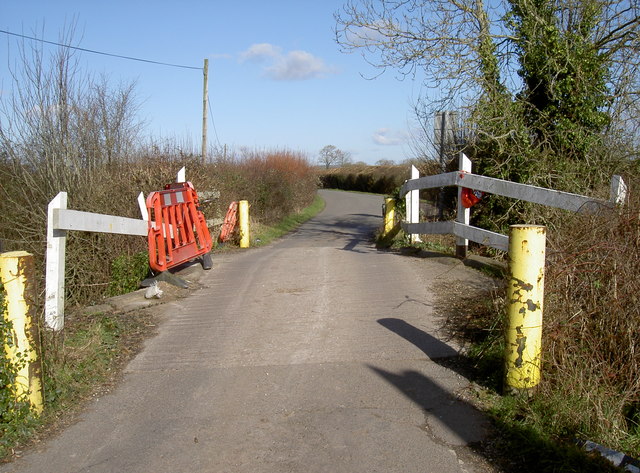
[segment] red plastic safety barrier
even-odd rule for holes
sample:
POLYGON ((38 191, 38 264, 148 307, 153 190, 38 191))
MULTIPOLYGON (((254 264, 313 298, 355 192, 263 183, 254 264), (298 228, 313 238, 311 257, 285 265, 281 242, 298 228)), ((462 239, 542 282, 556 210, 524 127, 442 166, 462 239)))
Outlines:
POLYGON ((200 210, 196 191, 190 182, 168 184, 163 191, 150 193, 146 200, 146 204, 149 214, 149 230, 148 235, 150 267, 156 271, 164 271, 205 254, 212 249, 212 240, 203 214, 200 210))
POLYGON ((462 187, 461 197, 462 203, 465 208, 470 208, 477 203, 483 198, 484 194, 483 192, 462 187))
POLYGON ((230 204, 227 212, 220 232, 219 241, 223 243, 229 240, 237 224, 237 220, 238 202, 234 201, 230 204))

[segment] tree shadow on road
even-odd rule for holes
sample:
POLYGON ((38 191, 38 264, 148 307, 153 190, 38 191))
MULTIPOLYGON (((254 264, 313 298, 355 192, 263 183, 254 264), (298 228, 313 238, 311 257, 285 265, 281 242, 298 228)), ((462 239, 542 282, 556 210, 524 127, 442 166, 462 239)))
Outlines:
MULTIPOLYGON (((371 369, 423 409, 427 418, 427 426, 440 426, 440 436, 451 444, 466 444, 505 472, 521 473, 556 472, 574 473, 583 472, 591 473, 619 471, 600 457, 586 454, 581 448, 566 442, 553 442, 545 438, 526 425, 519 425, 517 421, 508 422, 488 413, 482 413, 480 409, 443 388, 436 382, 418 371, 410 370, 394 373, 369 365, 371 369), (486 420, 491 421, 493 428, 487 429, 486 420), (430 422, 429 417, 438 419, 430 422)), ((377 320, 379 324, 403 338, 421 350, 432 361, 469 379, 473 378, 474 371, 457 351, 441 340, 398 318, 384 318, 377 320)))
POLYGON ((393 373, 372 365, 368 365, 370 369, 395 387, 407 397, 423 409, 427 418, 425 428, 440 441, 444 441, 450 445, 471 445, 480 442, 485 438, 487 421, 484 415, 472 405, 456 396, 422 373, 414 370, 406 370, 399 373, 393 373))

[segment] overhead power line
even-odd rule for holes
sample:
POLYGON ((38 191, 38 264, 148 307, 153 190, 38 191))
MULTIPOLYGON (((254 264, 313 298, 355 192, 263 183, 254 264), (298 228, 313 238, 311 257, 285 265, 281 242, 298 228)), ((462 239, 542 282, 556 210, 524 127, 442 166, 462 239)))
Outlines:
POLYGON ((214 132, 214 133, 216 140, 217 146, 220 148, 221 144, 219 140, 212 110, 211 105, 211 101, 208 99, 207 101, 212 125, 214 132))
POLYGON ((202 70, 202 68, 198 67, 174 64, 127 56, 109 53, 83 48, 46 40, 25 35, 15 33, 0 29, 0 33, 2 33, 13 36, 34 41, 38 41, 44 43, 81 51, 96 54, 113 57, 147 63, 172 67, 196 70, 202 70))

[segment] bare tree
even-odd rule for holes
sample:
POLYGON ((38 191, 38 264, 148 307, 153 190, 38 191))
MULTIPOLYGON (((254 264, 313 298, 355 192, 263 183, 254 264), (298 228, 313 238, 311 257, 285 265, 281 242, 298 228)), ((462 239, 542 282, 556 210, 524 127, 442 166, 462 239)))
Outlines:
POLYGON ((328 169, 333 166, 343 166, 351 162, 351 157, 349 153, 342 150, 338 148, 333 145, 327 145, 320 150, 318 160, 319 164, 324 165, 326 169, 328 169))
POLYGON ((337 23, 336 40, 348 52, 359 51, 370 64, 383 71, 390 67, 405 75, 422 77, 426 87, 444 90, 443 101, 458 99, 499 85, 498 56, 494 54, 500 41, 508 36, 500 20, 500 11, 486 8, 481 0, 403 0, 399 1, 381 0, 364 0, 359 2, 350 1, 335 16, 337 23))
MULTIPOLYGON (((134 84, 122 84, 116 88, 111 87, 104 76, 98 80, 80 72, 75 49, 61 46, 49 55, 40 42, 24 40, 19 46, 19 65, 12 68, 13 89, 11 94, 3 95, 0 100, 0 143, 14 164, 29 166, 33 174, 42 176, 41 183, 47 183, 46 195, 50 195, 61 189, 69 189, 88 178, 87 170, 123 159, 137 137, 141 127, 135 116, 137 109, 135 101, 134 84)), ((74 27, 72 26, 61 33, 59 40, 61 44, 73 44, 74 27)))
MULTIPOLYGON (((95 182, 104 179, 104 167, 123 159, 140 131, 140 124, 135 117, 136 107, 133 85, 121 85, 117 88, 110 87, 106 79, 96 80, 80 71, 76 50, 61 46, 52 51, 40 42, 26 40, 18 44, 17 56, 8 58, 11 68, 11 92, 0 95, 0 225, 12 232, 11 237, 15 242, 42 242, 44 238, 47 203, 60 191, 65 191, 74 196, 89 195, 95 182)), ((61 33, 58 40, 60 44, 73 45, 74 29, 72 25, 61 33)), ((36 247, 36 254, 44 249, 41 245, 36 247)))

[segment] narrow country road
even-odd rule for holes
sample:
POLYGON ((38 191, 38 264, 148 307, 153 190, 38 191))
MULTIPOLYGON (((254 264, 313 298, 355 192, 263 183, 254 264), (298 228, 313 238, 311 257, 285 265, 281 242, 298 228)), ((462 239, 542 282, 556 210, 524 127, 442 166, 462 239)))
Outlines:
POLYGON ((163 319, 157 335, 146 343, 145 348, 129 365, 121 385, 113 392, 91 403, 79 422, 12 464, 0 466, 0 472, 435 472, 494 472, 494 466, 467 446, 482 440, 487 426, 482 415, 458 396, 469 383, 437 362, 456 355, 456 347, 439 337, 440 320, 432 312, 434 282, 461 276, 466 268, 429 259, 416 259, 374 249, 370 236, 381 223, 382 197, 322 190, 327 209, 296 232, 268 247, 213 256, 214 268, 200 281, 206 286, 184 299, 154 307, 163 319))

